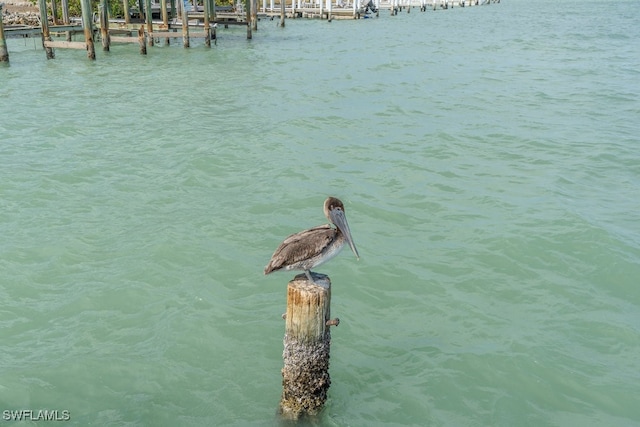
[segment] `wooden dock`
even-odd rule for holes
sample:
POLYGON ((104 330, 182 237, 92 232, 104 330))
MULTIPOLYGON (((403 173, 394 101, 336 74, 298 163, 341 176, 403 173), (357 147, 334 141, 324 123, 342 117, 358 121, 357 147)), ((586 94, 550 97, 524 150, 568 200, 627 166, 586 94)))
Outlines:
MULTIPOLYGON (((207 47, 217 40, 216 29, 220 26, 227 28, 231 25, 247 27, 247 39, 252 39, 252 30, 257 30, 258 20, 279 18, 281 27, 285 25, 285 19, 311 18, 331 20, 336 19, 354 19, 378 17, 381 11, 395 15, 404 10, 444 10, 459 7, 487 5, 501 0, 261 0, 245 0, 234 8, 215 6, 215 0, 203 0, 203 6, 187 7, 175 0, 160 0, 161 20, 152 19, 154 11, 150 0, 144 0, 144 7, 140 19, 133 19, 128 15, 123 19, 110 19, 107 14, 110 0, 100 0, 99 13, 93 13, 90 0, 81 0, 82 18, 70 18, 67 10, 62 10, 63 23, 59 24, 57 18, 53 18, 53 25, 49 24, 46 0, 38 0, 41 26, 11 25, 4 27, 2 16, 2 6, 0 2, 0 63, 10 61, 5 38, 26 37, 41 37, 47 59, 55 58, 54 49, 85 49, 89 59, 95 59, 94 40, 99 39, 105 52, 109 50, 112 43, 132 43, 140 45, 140 54, 147 54, 147 45, 154 46, 157 40, 165 39, 165 44, 169 44, 171 39, 182 38, 183 47, 189 47, 191 38, 203 38, 207 47), (83 35, 81 41, 75 40, 78 33, 83 35)), ((56 1, 61 1, 63 6, 68 7, 68 2, 61 0, 52 0, 51 4, 55 15, 56 1)))

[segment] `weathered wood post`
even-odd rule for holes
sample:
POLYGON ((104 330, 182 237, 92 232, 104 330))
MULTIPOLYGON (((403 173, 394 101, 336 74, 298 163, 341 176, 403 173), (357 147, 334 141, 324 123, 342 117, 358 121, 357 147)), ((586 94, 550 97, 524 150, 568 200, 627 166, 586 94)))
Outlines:
POLYGON ((70 23, 69 8, 69 1, 67 0, 61 0, 62 15, 63 23, 64 25, 68 25, 70 23))
POLYGON ((46 46, 46 41, 51 41, 50 33, 49 29, 47 11, 46 0, 39 0, 38 2, 40 14, 42 34, 43 47, 45 51, 47 59, 55 59, 55 54, 53 48, 46 46))
POLYGON ((109 51, 110 49, 109 21, 108 12, 108 0, 101 0, 99 8, 100 12, 100 20, 101 40, 103 48, 103 51, 109 51))
POLYGON ((141 25, 138 30, 138 40, 140 48, 140 54, 147 55, 146 38, 143 25, 141 25))
MULTIPOLYGON (((162 27, 164 31, 168 31, 169 27, 168 23, 169 21, 167 7, 167 0, 161 0, 161 12, 162 20, 163 22, 162 27)), ((165 45, 169 45, 170 43, 170 38, 166 36, 165 41, 165 45)))
POLYGON ((283 382, 283 390, 280 405, 280 413, 283 418, 294 420, 306 415, 316 415, 322 408, 327 398, 327 392, 330 386, 329 364, 330 348, 330 325, 338 325, 339 319, 330 320, 331 281, 327 275, 312 273, 315 283, 311 283, 304 274, 298 275, 288 283, 287 294, 287 306, 283 356, 284 366, 282 370, 283 382))
POLYGON ((2 10, 3 6, 3 3, 0 3, 0 63, 9 63, 9 58, 8 51, 6 41, 4 33, 3 14, 2 10))
POLYGON ((187 5, 185 0, 181 0, 182 22, 183 45, 184 48, 190 48, 189 32, 188 21, 188 16, 187 5))
POLYGON ((57 15, 57 9, 56 0, 51 0, 51 1, 52 21, 53 25, 59 25, 57 15))
POLYGON ((245 0, 246 19, 247 29, 247 39, 252 39, 252 30, 251 15, 251 11, 252 1, 250 0, 245 0))
POLYGON ((211 46, 211 37, 210 14, 210 4, 209 0, 203 0, 204 14, 204 21, 205 43, 206 48, 211 46))
POLYGON ((153 32, 152 11, 151 4, 151 0, 144 0, 144 10, 147 34, 149 34, 149 45, 154 47, 154 37, 152 36, 153 32))
POLYGON ((217 26, 216 19, 216 11, 215 0, 204 0, 208 2, 209 2, 210 6, 209 7, 210 18, 210 22, 213 21, 214 22, 212 26, 211 34, 211 38, 214 40, 214 44, 217 44, 217 37, 216 30, 217 26))
POLYGON ((258 9, 258 5, 257 0, 251 0, 251 20, 252 30, 258 30, 258 14, 257 16, 258 9))
MULTIPOLYGON (((286 0, 280 0, 281 11, 280 15, 280 19, 279 26, 281 27, 285 27, 285 19, 286 9, 285 11, 286 5, 286 0)), ((291 0, 294 1, 296 0, 291 0)))
POLYGON ((129 9, 128 0, 121 0, 123 1, 124 19, 125 25, 127 25, 127 27, 130 23, 130 16, 129 9))
MULTIPOLYGON (((65 25, 69 25, 70 21, 69 10, 69 4, 68 0, 61 0, 62 16, 64 26, 65 25)), ((72 34, 69 30, 65 32, 66 35, 65 40, 69 42, 72 41, 72 34)))
POLYGON ((89 59, 94 60, 96 59, 95 54, 95 49, 93 37, 92 11, 91 6, 91 0, 82 0, 81 3, 82 14, 82 18, 84 33, 87 55, 89 59))

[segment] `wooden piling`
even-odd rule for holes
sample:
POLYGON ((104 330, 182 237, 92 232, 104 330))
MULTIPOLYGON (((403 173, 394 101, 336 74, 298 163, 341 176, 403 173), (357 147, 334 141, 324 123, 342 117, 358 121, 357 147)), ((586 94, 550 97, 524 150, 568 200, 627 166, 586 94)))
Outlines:
MULTIPOLYGON (((62 16, 64 26, 65 25, 69 25, 70 23, 69 6, 69 1, 67 0, 61 0, 62 16)), ((72 32, 70 31, 66 31, 65 34, 65 39, 68 43, 72 41, 72 32)))
POLYGON ((252 1, 250 0, 245 0, 245 6, 247 29, 247 39, 252 39, 252 32, 251 15, 251 11, 252 1))
POLYGON ((183 47, 185 48, 189 48, 190 46, 189 32, 188 21, 188 12, 186 6, 186 2, 182 0, 181 4, 182 10, 181 8, 182 14, 182 27, 183 43, 183 47))
POLYGON ((91 0, 82 0, 81 3, 82 14, 82 18, 84 33, 87 55, 90 60, 95 60, 95 49, 93 37, 92 11, 91 6, 91 0))
POLYGON ((252 30, 258 30, 258 14, 257 16, 258 7, 257 0, 251 0, 251 22, 252 30))
POLYGON ((53 48, 49 46, 47 46, 47 42, 51 41, 50 33, 49 29, 47 11, 46 0, 38 0, 38 3, 40 14, 43 47, 45 51, 47 59, 54 59, 55 55, 53 48))
POLYGON ((210 4, 209 8, 210 12, 210 21, 216 21, 216 13, 215 0, 207 0, 210 4))
POLYGON ((56 0, 51 0, 51 4, 52 20, 53 25, 59 25, 59 23, 57 17, 57 9, 56 0))
POLYGON ((205 42, 205 46, 210 48, 211 44, 211 36, 210 13, 210 4, 209 0, 204 0, 203 4, 204 8, 204 24, 205 42))
MULTIPOLYGON (((169 20, 167 8, 167 0, 161 0, 160 4, 161 10, 161 14, 163 23, 162 28, 166 32, 169 28, 169 20)), ((165 45, 169 45, 170 43, 170 39, 169 37, 165 37, 165 45)))
POLYGON ((140 54, 147 55, 146 38, 144 28, 142 24, 138 30, 138 40, 140 48, 140 54))
POLYGON ((9 58, 7 46, 4 32, 3 15, 2 9, 4 4, 0 3, 0 63, 9 63, 9 58))
POLYGON ((214 42, 214 44, 217 44, 217 37, 216 30, 217 26, 216 19, 216 13, 215 0, 206 0, 209 4, 209 10, 210 22, 213 21, 213 25, 211 25, 210 37, 214 42))
POLYGON ((330 343, 330 324, 336 325, 339 321, 330 319, 331 282, 327 275, 312 273, 315 283, 310 282, 304 274, 299 275, 289 282, 287 290, 287 306, 283 356, 284 366, 282 370, 283 382, 283 390, 280 405, 280 413, 283 418, 293 420, 309 415, 317 415, 325 403, 330 383, 329 369, 330 343))
POLYGON ((69 8, 69 4, 68 0, 61 0, 62 15, 63 23, 64 25, 68 25, 70 23, 69 8))
POLYGON ((110 49, 109 21, 108 12, 108 0, 101 0, 99 8, 100 14, 100 22, 101 40, 103 48, 103 51, 109 51, 110 49))
MULTIPOLYGON (((285 27, 285 0, 280 0, 281 11, 280 14, 280 19, 279 26, 281 27, 285 27)), ((291 0, 293 1, 295 0, 291 0)))
POLYGON ((130 23, 129 6, 128 0, 121 0, 123 1, 124 19, 125 24, 127 27, 130 23))
MULTIPOLYGON (((147 31, 147 33, 151 35, 153 32, 152 11, 151 4, 151 0, 145 0, 144 3, 144 12, 147 31)), ((154 37, 150 35, 149 40, 149 44, 150 46, 154 46, 154 37)))

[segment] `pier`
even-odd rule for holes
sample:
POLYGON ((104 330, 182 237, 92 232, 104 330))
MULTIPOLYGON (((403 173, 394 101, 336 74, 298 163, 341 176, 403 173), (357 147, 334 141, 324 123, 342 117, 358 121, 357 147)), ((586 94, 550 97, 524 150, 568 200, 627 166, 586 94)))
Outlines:
POLYGON ((69 17, 68 0, 52 0, 47 8, 47 0, 38 0, 40 25, 5 25, 2 3, 0 3, 0 62, 10 62, 5 38, 30 37, 41 37, 47 60, 55 58, 55 49, 85 49, 89 59, 95 60, 95 40, 99 40, 103 51, 109 51, 112 44, 137 44, 141 54, 148 54, 147 46, 153 46, 162 40, 169 45, 173 39, 182 39, 182 45, 186 48, 190 47, 190 39, 203 39, 206 47, 217 41, 217 27, 227 28, 231 25, 246 27, 246 38, 251 39, 261 19, 279 19, 279 25, 285 27, 285 19, 313 18, 331 21, 335 19, 355 19, 379 17, 382 10, 394 17, 404 10, 409 14, 413 8, 423 12, 500 3, 499 0, 245 0, 233 6, 217 6, 214 0, 201 0, 203 5, 191 4, 187 1, 163 0, 144 0, 142 11, 129 8, 128 0, 122 0, 126 12, 124 18, 115 19, 109 16, 109 0, 101 0, 97 11, 92 9, 90 0, 81 0, 82 17, 69 17), (56 1, 60 1, 62 23, 59 22, 56 1), (53 12, 50 20, 49 10, 53 12))

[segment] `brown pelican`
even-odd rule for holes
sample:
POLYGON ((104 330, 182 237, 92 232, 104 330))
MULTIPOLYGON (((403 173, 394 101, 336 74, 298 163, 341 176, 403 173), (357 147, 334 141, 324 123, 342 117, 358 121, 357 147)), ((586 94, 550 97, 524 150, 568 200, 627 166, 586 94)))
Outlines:
POLYGON ((278 270, 303 270, 309 281, 314 282, 310 270, 330 260, 340 252, 346 241, 355 255, 359 260, 359 255, 351 236, 350 230, 345 215, 343 202, 334 197, 328 197, 324 203, 324 213, 328 220, 336 226, 335 229, 328 224, 319 226, 290 235, 280 245, 273 254, 270 261, 263 271, 265 275, 278 270))

